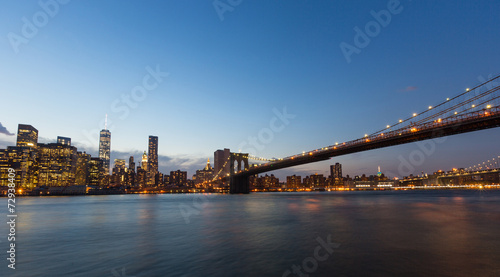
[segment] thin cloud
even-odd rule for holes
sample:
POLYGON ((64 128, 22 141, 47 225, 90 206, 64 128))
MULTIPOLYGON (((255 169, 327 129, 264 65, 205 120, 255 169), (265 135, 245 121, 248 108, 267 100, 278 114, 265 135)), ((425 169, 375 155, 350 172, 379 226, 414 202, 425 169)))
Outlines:
POLYGON ((7 135, 8 136, 12 136, 16 135, 14 133, 10 133, 7 129, 7 128, 3 126, 1 122, 0 123, 0 133, 3 134, 7 135))

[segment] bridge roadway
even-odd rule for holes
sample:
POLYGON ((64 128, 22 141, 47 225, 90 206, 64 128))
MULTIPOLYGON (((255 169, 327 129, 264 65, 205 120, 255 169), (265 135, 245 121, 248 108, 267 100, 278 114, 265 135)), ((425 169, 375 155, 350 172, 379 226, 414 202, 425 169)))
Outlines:
POLYGON ((381 148, 424 140, 464 133, 491 128, 500 127, 500 106, 487 109, 481 110, 421 124, 362 138, 347 142, 322 148, 269 162, 258 166, 251 167, 233 174, 229 177, 231 193, 249 193, 249 181, 248 177, 253 175, 276 170, 330 159, 332 157, 381 148))

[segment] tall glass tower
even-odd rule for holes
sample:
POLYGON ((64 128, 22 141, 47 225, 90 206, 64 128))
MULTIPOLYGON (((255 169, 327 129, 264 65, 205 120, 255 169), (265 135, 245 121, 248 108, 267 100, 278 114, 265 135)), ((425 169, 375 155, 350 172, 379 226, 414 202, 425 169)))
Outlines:
POLYGON ((107 114, 106 116, 106 120, 105 127, 104 129, 100 131, 99 148, 99 158, 103 160, 103 169, 106 175, 109 175, 110 169, 110 152, 111 134, 109 130, 107 130, 107 114))
POLYGON ((158 173, 158 137, 156 136, 149 136, 148 157, 148 171, 152 173, 154 177, 154 174, 158 173))

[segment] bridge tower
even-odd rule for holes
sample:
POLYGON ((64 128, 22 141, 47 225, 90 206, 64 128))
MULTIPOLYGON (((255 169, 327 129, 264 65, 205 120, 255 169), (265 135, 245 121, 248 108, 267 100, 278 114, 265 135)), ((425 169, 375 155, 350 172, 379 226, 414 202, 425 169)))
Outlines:
POLYGON ((230 153, 230 194, 248 194, 250 190, 249 187, 249 176, 243 175, 245 176, 235 176, 235 172, 242 171, 242 165, 244 170, 249 168, 248 157, 248 153, 230 153))

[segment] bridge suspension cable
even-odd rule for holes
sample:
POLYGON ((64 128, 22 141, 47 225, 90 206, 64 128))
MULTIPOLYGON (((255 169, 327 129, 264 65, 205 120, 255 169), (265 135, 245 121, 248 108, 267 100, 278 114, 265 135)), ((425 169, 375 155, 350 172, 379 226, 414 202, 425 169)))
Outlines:
POLYGON ((284 161, 299 159, 303 160, 303 156, 314 156, 318 154, 329 153, 338 149, 347 149, 350 147, 375 142, 386 139, 397 137, 435 128, 456 124, 462 122, 500 115, 500 85, 493 82, 499 79, 500 75, 469 89, 452 98, 448 98, 444 101, 435 106, 430 106, 424 111, 420 113, 415 113, 411 116, 392 125, 388 125, 383 129, 361 138, 332 145, 318 149, 278 159, 268 159, 257 157, 250 155, 246 158, 267 161, 267 163, 258 165, 259 169, 262 166, 268 166, 272 167, 274 163, 284 161))
POLYGON ((476 164, 478 165, 473 165, 467 168, 466 167, 466 171, 470 172, 487 170, 496 169, 498 169, 500 164, 500 156, 497 156, 497 157, 490 159, 481 163, 476 164))
POLYGON ((212 180, 212 182, 217 180, 218 177, 220 177, 220 175, 226 166, 227 164, 230 160, 230 155, 226 160, 225 162, 217 174, 215 175, 214 176, 212 180))
POLYGON ((500 87, 498 86, 494 87, 493 82, 500 78, 500 75, 489 80, 470 89, 466 89, 466 91, 452 98, 448 98, 435 106, 430 106, 424 111, 419 113, 415 113, 410 117, 399 121, 373 133, 365 136, 374 136, 392 130, 404 128, 429 122, 433 120, 437 120, 459 115, 473 110, 477 110, 486 108, 488 109, 499 105, 498 100, 500 97, 499 93, 500 87), (480 92, 485 89, 485 91, 480 92))

